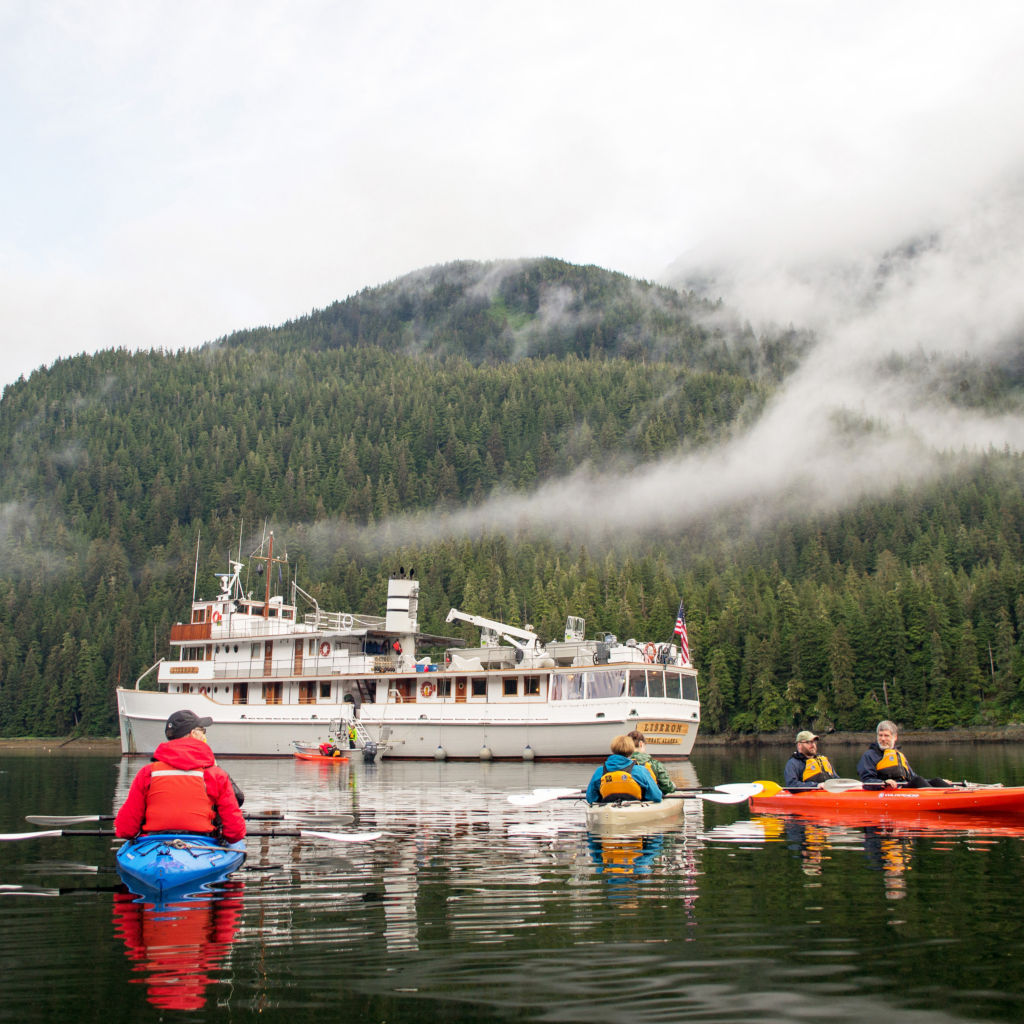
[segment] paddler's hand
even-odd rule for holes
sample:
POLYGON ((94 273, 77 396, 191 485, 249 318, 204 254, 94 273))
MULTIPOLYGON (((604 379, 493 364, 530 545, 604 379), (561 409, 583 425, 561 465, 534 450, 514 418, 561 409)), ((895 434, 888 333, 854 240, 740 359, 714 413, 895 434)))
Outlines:
POLYGON ((894 789, 898 788, 898 783, 893 779, 885 779, 885 787, 888 789, 894 789))

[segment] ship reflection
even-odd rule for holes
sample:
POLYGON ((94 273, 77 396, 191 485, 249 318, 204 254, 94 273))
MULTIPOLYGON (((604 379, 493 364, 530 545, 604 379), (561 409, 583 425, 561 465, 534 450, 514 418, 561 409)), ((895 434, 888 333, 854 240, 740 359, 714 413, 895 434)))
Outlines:
POLYGON ((159 1009, 196 1010, 206 1005, 208 987, 213 980, 212 974, 228 954, 235 935, 242 904, 243 882, 227 881, 218 892, 167 904, 146 903, 128 891, 114 894, 113 917, 116 934, 124 941, 127 956, 132 963, 133 982, 146 985, 148 1002, 159 1009))

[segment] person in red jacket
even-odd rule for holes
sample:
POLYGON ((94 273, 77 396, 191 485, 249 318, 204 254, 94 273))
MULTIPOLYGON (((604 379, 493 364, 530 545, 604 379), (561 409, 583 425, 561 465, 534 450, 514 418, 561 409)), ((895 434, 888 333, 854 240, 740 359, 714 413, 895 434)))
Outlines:
POLYGON ((210 717, 201 718, 188 709, 171 714, 165 726, 166 741, 157 746, 152 761, 141 769, 132 781, 128 796, 117 815, 114 824, 116 836, 129 839, 141 833, 177 831, 208 834, 219 833, 227 842, 235 842, 245 837, 246 827, 240 808, 243 797, 226 771, 216 765, 215 759, 206 739, 206 728, 213 723, 210 717))

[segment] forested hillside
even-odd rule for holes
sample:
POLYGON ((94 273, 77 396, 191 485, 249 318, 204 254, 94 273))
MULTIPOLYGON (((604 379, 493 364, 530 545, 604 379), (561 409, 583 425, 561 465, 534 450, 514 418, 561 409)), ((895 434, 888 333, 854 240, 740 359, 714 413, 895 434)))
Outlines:
MULTIPOLYGON (((558 636, 568 613, 585 616, 589 630, 669 638, 680 596, 685 599, 707 730, 769 730, 803 724, 863 729, 885 713, 911 727, 1000 722, 1024 716, 1024 601, 1021 575, 1024 466, 1016 453, 950 460, 941 481, 812 521, 795 519, 754 532, 724 516, 686 532, 561 543, 529 532, 439 538, 415 547, 360 542, 360 528, 411 512, 429 523, 448 510, 479 504, 497 489, 522 493, 586 465, 636 466, 725 437, 753 421, 814 341, 793 330, 758 336, 713 304, 601 270, 542 260, 515 264, 461 264, 424 271, 276 328, 240 332, 197 351, 135 353, 118 349, 61 361, 7 388, 0 403, 0 599, 0 735, 115 732, 113 687, 130 683, 166 651, 169 626, 187 612, 200 536, 199 591, 209 594, 230 553, 252 550, 268 523, 289 553, 292 570, 325 608, 381 612, 387 575, 397 564, 414 565, 422 582, 421 626, 441 634, 451 604, 558 636), (339 524, 349 542, 327 543, 339 524)), ((1007 399, 997 380, 985 392, 1007 399)))

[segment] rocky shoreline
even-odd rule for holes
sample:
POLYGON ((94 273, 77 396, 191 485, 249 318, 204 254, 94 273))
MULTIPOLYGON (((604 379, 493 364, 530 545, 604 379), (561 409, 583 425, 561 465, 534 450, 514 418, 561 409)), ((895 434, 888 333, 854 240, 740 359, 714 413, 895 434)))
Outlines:
MULTIPOLYGON (((0 754, 13 755, 73 755, 120 756, 120 743, 117 737, 27 737, 23 738, 0 738, 0 754)), ((901 744, 937 743, 941 744, 964 743, 1024 743, 1024 724, 1000 727, 968 728, 944 731, 908 731, 900 734, 901 744)), ((788 732, 765 734, 738 734, 698 735, 694 749, 737 746, 744 747, 784 747, 793 745, 794 734, 788 732)), ((822 735, 830 748, 838 746, 865 747, 875 739, 872 732, 835 732, 822 735)))
MULTIPOLYGON (((975 727, 942 731, 910 730, 899 733, 900 745, 927 743, 949 744, 956 743, 1024 743, 1024 724, 996 727, 975 727)), ((793 746, 795 733, 782 733, 698 735, 694 748, 734 746, 750 747, 765 746, 793 746)), ((829 747, 842 746, 852 746, 865 747, 876 739, 874 732, 832 732, 819 734, 829 747)))

